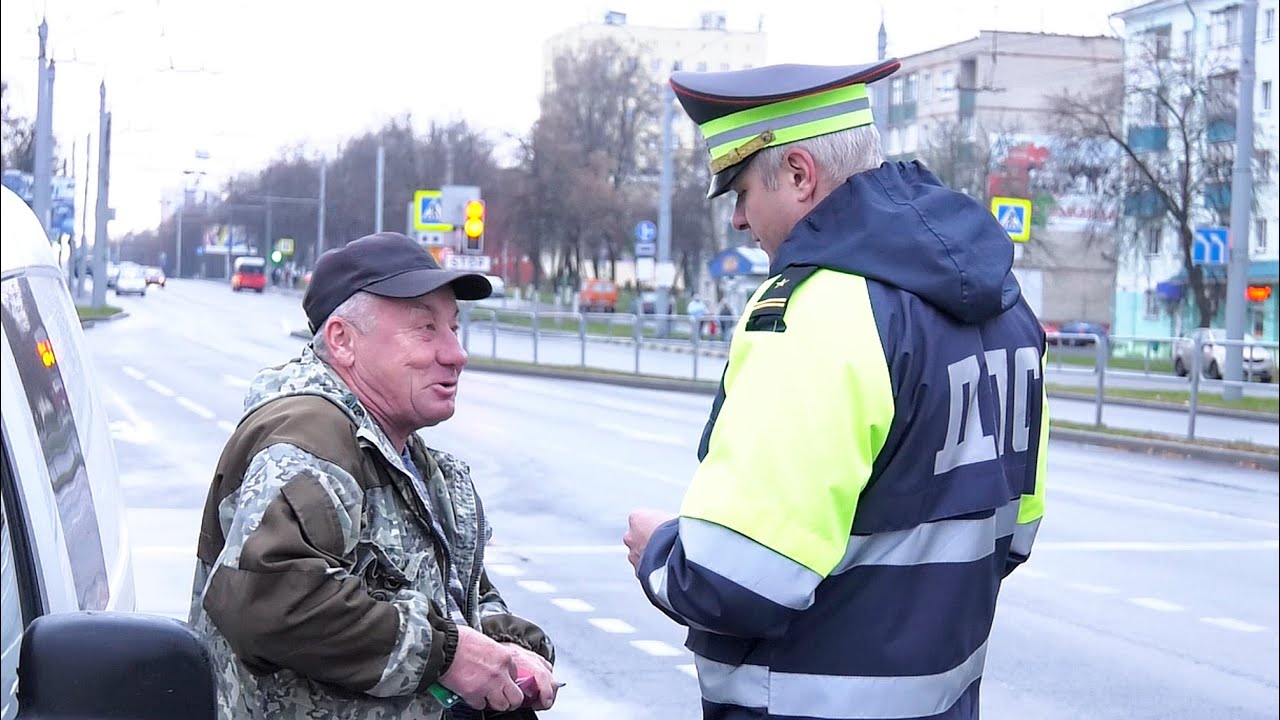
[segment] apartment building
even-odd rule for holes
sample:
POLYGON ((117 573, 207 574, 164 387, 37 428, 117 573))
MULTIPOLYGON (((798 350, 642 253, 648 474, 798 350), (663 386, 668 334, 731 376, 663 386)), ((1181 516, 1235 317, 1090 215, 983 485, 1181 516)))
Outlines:
MULTIPOLYGON (((946 182, 989 203, 991 196, 1010 196, 1033 200, 1031 240, 1015 246, 1015 269, 1030 304, 1045 322, 1076 320, 1111 322, 1115 261, 1111 231, 1115 219, 1113 209, 1096 197, 1096 189, 1054 163, 1059 148, 1051 97, 1064 92, 1088 93, 1120 80, 1123 42, 1117 38, 1015 32, 983 31, 975 38, 901 58, 902 70, 874 90, 873 101, 887 156, 892 159, 920 159, 946 182)), ((888 44, 882 31, 881 48, 888 44)))
MULTIPOLYGON (((1198 196, 1191 207, 1197 228, 1228 227, 1230 220, 1230 171, 1235 160, 1236 117, 1243 18, 1238 0, 1153 0, 1116 15, 1125 24, 1125 86, 1139 90, 1167 80, 1171 66, 1176 75, 1194 80, 1192 88, 1205 98, 1189 125, 1196 137, 1190 151, 1185 153, 1177 120, 1150 102, 1132 102, 1126 109, 1125 125, 1132 146, 1155 166, 1181 169, 1182 157, 1193 157, 1191 175, 1205 178, 1192 188, 1198 196), (1200 167, 1225 158, 1222 169, 1211 178, 1200 167)), ((1258 4, 1255 56, 1253 189, 1254 199, 1248 242, 1250 257, 1248 284, 1258 289, 1246 308, 1246 331, 1270 341, 1277 340, 1277 281, 1280 240, 1277 236, 1277 39, 1277 0, 1260 0, 1258 4)), ((1194 303, 1189 299, 1179 229, 1139 196, 1125 203, 1125 223, 1141 239, 1120 257, 1115 294, 1115 331, 1125 335, 1156 336, 1176 335, 1202 322, 1194 303)), ((1206 279, 1220 295, 1225 294, 1226 276, 1224 265, 1204 265, 1206 279)), ((1225 299, 1211 325, 1225 327, 1225 299)))

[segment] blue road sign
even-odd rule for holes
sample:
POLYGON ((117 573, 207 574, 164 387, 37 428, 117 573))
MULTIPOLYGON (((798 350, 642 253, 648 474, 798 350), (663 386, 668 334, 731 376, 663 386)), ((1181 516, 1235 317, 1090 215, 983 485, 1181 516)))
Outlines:
POLYGON ((1192 259, 1194 264, 1213 265, 1222 265, 1228 262, 1228 228, 1222 227, 1201 227, 1195 229, 1192 250, 1192 259))
POLYGON ((657 236, 657 229, 655 224, 647 219, 638 223, 635 228, 635 236, 637 241, 644 242, 651 242, 655 240, 657 236))
POLYGON ((993 197, 991 206, 992 213, 1014 242, 1027 242, 1030 238, 1031 203, 1028 199, 1007 197, 993 197))
POLYGON ((652 242, 647 242, 639 241, 635 243, 635 257, 656 257, 656 244, 652 242))
POLYGON ((452 229, 452 225, 447 222, 444 217, 444 206, 441 190, 417 190, 414 197, 414 229, 421 232, 446 232, 452 229))

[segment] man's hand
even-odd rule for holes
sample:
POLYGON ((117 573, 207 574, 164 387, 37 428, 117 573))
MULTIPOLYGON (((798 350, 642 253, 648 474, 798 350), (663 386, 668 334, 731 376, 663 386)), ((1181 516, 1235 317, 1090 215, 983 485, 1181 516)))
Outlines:
POLYGON ((465 702, 473 708, 504 711, 520 707, 524 701, 524 694, 516 684, 517 666, 509 648, 494 641, 478 631, 464 625, 459 625, 457 649, 451 666, 440 678, 440 684, 462 697, 465 702))
POLYGON ((656 527, 676 517, 670 513, 649 510, 633 511, 628 518, 628 529, 623 539, 624 544, 629 548, 628 560, 637 571, 641 557, 656 527))
POLYGON ((525 706, 540 710, 550 709, 555 701, 559 686, 553 675, 552 665, 543 657, 518 645, 509 643, 503 645, 510 653, 517 670, 518 681, 524 680, 523 691, 526 698, 525 706))

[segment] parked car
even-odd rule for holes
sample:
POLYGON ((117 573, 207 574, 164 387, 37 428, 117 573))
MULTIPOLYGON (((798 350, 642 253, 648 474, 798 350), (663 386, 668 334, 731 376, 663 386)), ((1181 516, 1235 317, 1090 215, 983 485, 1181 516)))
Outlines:
POLYGON ((611 313, 616 311, 619 294, 619 289, 616 283, 607 280, 592 279, 583 281, 579 296, 579 307, 585 312, 602 312, 611 313))
POLYGON ((490 297, 497 298, 501 298, 505 296, 505 282, 500 276, 494 275, 485 275, 486 278, 490 283, 492 289, 490 297))
POLYGON ((1057 333, 1061 332, 1060 326, 1054 323, 1042 322, 1042 328, 1046 335, 1046 343, 1050 345, 1057 345, 1059 341, 1057 333))
MULTIPOLYGON (((1222 372, 1226 365, 1226 346, 1219 342, 1226 339, 1226 331, 1222 329, 1199 328, 1174 343, 1172 349, 1175 372, 1180 376, 1188 376, 1194 364, 1194 353, 1197 340, 1201 343, 1201 369, 1204 376, 1215 379, 1222 379, 1222 372)), ((1276 365, 1274 356, 1267 348, 1256 345, 1248 345, 1243 348, 1242 359, 1242 372, 1244 379, 1270 382, 1275 375, 1276 365)), ((1243 339, 1247 342, 1259 342, 1254 336, 1246 334, 1243 339)))
POLYGON ((144 271, 146 281, 148 285, 158 285, 163 288, 166 284, 167 280, 165 274, 161 268, 154 266, 147 266, 144 271))
POLYGON ((143 267, 135 265, 129 266, 122 266, 116 279, 114 289, 116 295, 135 294, 144 297, 149 285, 143 267))
POLYGON ((7 188, 0 190, 0 278, 3 321, 0 325, 2 452, 0 456, 0 707, 5 720, 32 718, 117 718, 128 720, 217 717, 214 672, 204 643, 182 621, 135 613, 135 588, 131 553, 112 435, 75 307, 43 228, 24 202, 7 188))
POLYGON ((265 269, 266 263, 265 259, 261 257, 243 256, 236 259, 233 266, 233 272, 230 282, 232 290, 237 292, 244 289, 251 289, 260 293, 264 292, 267 282, 267 277, 265 269))
MULTIPOLYGON (((1077 334, 1092 334, 1104 338, 1108 338, 1108 332, 1105 326, 1098 323, 1083 321, 1069 321, 1061 324, 1058 330, 1062 335, 1077 334)), ((1060 339, 1060 343, 1065 346, 1084 346, 1095 345, 1096 339, 1088 337, 1065 337, 1060 339)))

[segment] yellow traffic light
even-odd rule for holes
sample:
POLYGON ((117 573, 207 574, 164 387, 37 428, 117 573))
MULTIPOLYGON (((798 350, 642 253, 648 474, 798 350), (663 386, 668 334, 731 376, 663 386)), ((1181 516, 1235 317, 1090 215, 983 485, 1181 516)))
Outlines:
POLYGON ((464 233, 468 239, 474 240, 480 238, 484 232, 484 222, 485 206, 483 201, 479 200, 472 200, 467 202, 464 208, 464 222, 463 227, 464 233))

